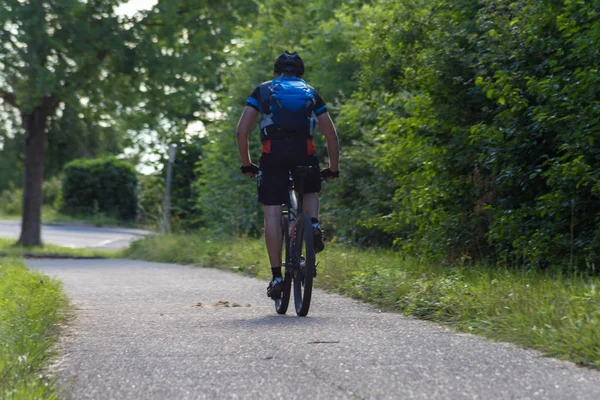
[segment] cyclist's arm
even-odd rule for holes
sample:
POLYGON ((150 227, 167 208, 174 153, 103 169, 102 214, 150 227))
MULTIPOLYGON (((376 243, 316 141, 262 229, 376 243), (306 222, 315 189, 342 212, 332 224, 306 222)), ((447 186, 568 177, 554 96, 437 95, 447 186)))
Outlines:
POLYGON ((241 116, 237 126, 236 137, 242 166, 247 166, 251 165, 251 160, 249 148, 249 135, 255 123, 257 117, 259 113, 254 107, 246 106, 241 116))
POLYGON ((330 166, 329 167, 332 172, 337 172, 339 169, 339 146, 337 133, 334 125, 328 112, 324 112, 317 117, 318 126, 323 133, 326 139, 330 166))

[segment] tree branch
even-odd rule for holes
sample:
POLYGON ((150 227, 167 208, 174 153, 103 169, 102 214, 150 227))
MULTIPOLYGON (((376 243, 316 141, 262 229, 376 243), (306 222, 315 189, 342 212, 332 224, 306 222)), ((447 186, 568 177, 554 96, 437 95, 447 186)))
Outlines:
POLYGON ((43 98, 42 107, 44 111, 48 116, 54 112, 60 103, 60 100, 58 96, 54 93, 53 93, 43 98))
POLYGON ((16 95, 14 93, 5 91, 4 90, 0 90, 0 98, 1 98, 7 103, 12 106, 16 108, 18 108, 16 95))

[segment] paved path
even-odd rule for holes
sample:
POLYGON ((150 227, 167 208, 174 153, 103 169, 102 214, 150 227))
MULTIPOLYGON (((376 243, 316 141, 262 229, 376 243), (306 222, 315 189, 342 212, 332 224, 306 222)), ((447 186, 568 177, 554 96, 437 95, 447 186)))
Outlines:
MULTIPOLYGON (((138 229, 120 228, 98 227, 78 225, 54 225, 42 224, 42 242, 68 247, 108 250, 116 250, 128 247, 130 242, 149 233, 148 231, 138 229)), ((11 238, 18 239, 21 231, 21 221, 0 221, 0 237, 11 238)))
POLYGON ((380 313, 370 307, 342 297, 317 291, 308 317, 277 316, 265 294, 266 282, 215 270, 124 260, 29 260, 30 266, 62 280, 75 306, 76 316, 63 336, 62 345, 63 358, 57 366, 61 382, 73 399, 453 399, 600 399, 600 373, 548 358, 505 344, 489 342, 481 338, 453 333, 436 325, 389 313, 380 313), (242 307, 223 307, 224 302, 242 307))

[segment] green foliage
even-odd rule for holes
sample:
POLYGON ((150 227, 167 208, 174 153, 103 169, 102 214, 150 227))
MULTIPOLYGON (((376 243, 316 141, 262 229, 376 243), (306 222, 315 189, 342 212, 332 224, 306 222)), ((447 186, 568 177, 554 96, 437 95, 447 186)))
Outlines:
POLYGON ((80 104, 74 105, 67 103, 59 116, 55 116, 50 120, 46 142, 45 176, 47 180, 59 175, 65 165, 72 160, 79 158, 93 158, 119 154, 124 150, 126 129, 119 125, 110 125, 106 124, 107 115, 90 106, 83 106, 77 98, 72 101, 80 104))
MULTIPOLYGON (((196 194, 201 223, 228 233, 260 234, 262 221, 253 183, 239 174, 234 132, 237 119, 252 88, 271 77, 273 59, 284 49, 299 51, 305 60, 307 81, 317 88, 328 103, 341 137, 341 180, 325 184, 322 194, 322 219, 331 239, 367 246, 392 246, 407 254, 452 262, 481 261, 530 268, 544 268, 554 265, 595 272, 600 254, 598 160, 597 154, 599 73, 600 61, 595 45, 600 31, 598 2, 521 0, 513 2, 463 0, 454 2, 410 0, 400 2, 389 0, 330 2, 311 0, 300 4, 279 0, 267 0, 247 14, 248 26, 239 28, 240 41, 227 46, 225 59, 228 63, 218 100, 222 119, 209 127, 196 194)), ((257 133, 251 135, 252 160, 259 161, 257 133)), ((317 135, 318 154, 326 164, 324 139, 317 135)))
POLYGON ((186 137, 188 125, 197 121, 209 126, 218 108, 216 103, 217 93, 223 90, 223 77, 231 64, 229 54, 233 38, 239 34, 238 27, 247 24, 247 16, 255 10, 256 2, 243 0, 207 0, 192 2, 185 0, 159 1, 152 10, 140 14, 141 18, 131 29, 133 35, 138 38, 129 58, 131 75, 135 82, 131 85, 126 82, 124 86, 127 90, 127 107, 118 111, 118 119, 123 128, 128 129, 129 136, 127 144, 139 156, 149 156, 155 159, 160 168, 166 147, 173 143, 179 143, 182 137, 186 137))
POLYGON ((480 23, 490 30, 478 39, 481 50, 480 62, 481 76, 476 83, 496 105, 497 111, 490 123, 476 125, 472 141, 483 144, 480 160, 494 173, 497 198, 491 209, 494 215, 489 234, 490 239, 508 262, 529 266, 564 265, 586 270, 598 263, 598 193, 595 189, 598 181, 598 144, 594 138, 600 130, 597 114, 600 83, 597 72, 600 65, 598 54, 590 51, 588 43, 598 38, 600 27, 598 23, 599 2, 544 2, 522 1, 509 6, 498 6, 480 16, 480 23), (510 59, 505 56, 507 50, 511 53, 510 59))
POLYGON ((154 174, 150 175, 141 175, 139 178, 138 189, 139 215, 138 220, 141 225, 152 227, 161 227, 163 219, 163 212, 165 192, 164 178, 158 174, 154 174))
POLYGON ((13 217, 20 216, 22 211, 22 205, 23 201, 22 194, 22 190, 13 188, 11 189, 7 189, 0 192, 0 213, 13 217))
MULTIPOLYGON (((207 119, 207 114, 215 111, 214 100, 226 59, 224 48, 230 45, 237 24, 241 23, 246 13, 255 8, 254 2, 235 0, 207 0, 191 3, 186 0, 160 1, 151 9, 129 17, 115 15, 115 8, 126 1, 114 0, 82 1, 76 0, 54 1, 31 0, 25 1, 0 0, 0 42, 4 45, 0 57, 0 108, 10 107, 21 119, 23 128, 10 132, 16 140, 26 138, 27 148, 34 149, 25 160, 29 171, 36 171, 36 167, 45 165, 47 174, 52 176, 60 171, 64 164, 76 157, 88 158, 121 152, 126 146, 145 154, 170 142, 173 137, 181 136, 191 121, 207 119), (48 156, 45 160, 42 145, 46 138, 48 156), (153 138, 150 147, 141 138, 153 138)), ((43 178, 41 173, 26 174, 24 222, 28 227, 22 240, 34 244, 39 243, 39 229, 30 229, 39 222, 40 195, 43 178)), ((8 174, 10 179, 17 178, 22 171, 8 174)))
POLYGON ((333 241, 339 241, 356 244, 363 246, 392 246, 394 237, 386 232, 387 216, 391 211, 391 204, 393 199, 394 185, 391 175, 373 165, 374 153, 373 143, 348 147, 343 153, 340 161, 343 166, 342 179, 326 182, 323 186, 321 197, 321 224, 327 235, 333 241))
MULTIPOLYGON (((198 183, 198 207, 202 216, 202 224, 221 233, 234 233, 241 234, 248 233, 256 235, 262 230, 262 219, 256 199, 255 182, 241 175, 239 171, 239 159, 235 142, 235 135, 233 127, 229 126, 227 131, 217 140, 211 140, 205 147, 206 151, 201 168, 201 173, 198 183)), ((258 146, 256 139, 253 146, 258 146)))
MULTIPOLYGON (((201 216, 197 209, 196 202, 199 190, 197 182, 201 175, 201 168, 203 157, 204 147, 207 141, 204 137, 193 136, 188 139, 180 139, 177 143, 176 156, 172 171, 171 193, 170 200, 170 230, 175 231, 185 231, 201 227, 201 216)), ((168 161, 168 155, 165 154, 162 160, 163 165, 161 173, 141 176, 139 193, 140 213, 139 222, 148 226, 162 226, 165 194, 165 185, 168 161)))
MULTIPOLYGON (((180 140, 178 144, 176 158, 173 167, 173 173, 171 189, 171 227, 183 230, 199 228, 202 216, 197 212, 196 205, 196 201, 199 189, 196 183, 201 174, 204 147, 207 141, 206 138, 195 136, 187 140, 180 140)), ((163 168, 163 175, 166 175, 166 168, 163 168)))
POLYGON ((60 177, 57 176, 47 180, 43 183, 43 204, 46 205, 53 206, 60 203, 62 198, 62 192, 61 194, 62 186, 62 181, 60 177))
MULTIPOLYGON (((366 147, 373 148, 372 154, 376 156, 364 165, 384 184, 364 189, 350 177, 352 185, 362 193, 370 193, 372 200, 360 206, 364 213, 371 213, 371 217, 363 219, 365 227, 375 226, 394 239, 395 246, 410 253, 456 260, 464 254, 478 257, 485 240, 473 208, 476 201, 470 181, 475 173, 473 167, 476 151, 468 149, 468 125, 482 114, 478 110, 486 99, 473 88, 473 70, 465 43, 473 28, 470 24, 475 10, 470 2, 452 3, 410 1, 402 2, 378 1, 362 9, 363 28, 367 33, 356 37, 350 54, 361 67, 358 73, 360 87, 351 100, 342 106, 338 125, 342 133, 350 136, 354 141, 341 146, 356 145, 359 149, 348 151, 352 155, 366 147)), ((346 203, 354 197, 345 197, 340 206, 356 207, 346 203)))
POLYGON ((16 116, 6 112, 5 107, 0 106, 0 192, 9 189, 20 186, 23 181, 23 156, 24 142, 22 136, 15 133, 16 116))
MULTIPOLYGON (((341 180, 325 184, 322 194, 322 219, 331 239, 366 246, 392 246, 406 254, 451 262, 480 261, 533 269, 554 266, 596 273, 600 257, 600 166, 598 162, 600 59, 596 44, 600 41, 600 1, 558 0, 474 1, 411 0, 331 1, 201 1, 191 7, 187 0, 159 2, 153 9, 128 19, 113 15, 114 2, 81 3, 74 1, 37 8, 35 2, 2 2, 0 25, 20 27, 0 33, 7 51, 0 55, 0 106, 16 104, 22 112, 37 107, 54 93, 63 101, 52 119, 48 148, 57 164, 46 163, 51 174, 71 156, 117 152, 124 146, 153 153, 160 167, 165 146, 184 139, 190 146, 176 171, 172 200, 174 225, 186 229, 205 226, 229 233, 259 235, 263 224, 253 182, 240 174, 234 131, 246 98, 259 83, 271 79, 273 61, 282 50, 298 50, 306 62, 306 80, 322 94, 337 125, 341 144, 341 180), (207 137, 195 142, 183 133, 190 122, 198 120, 205 124, 207 137), (88 14, 98 6, 107 13, 88 14), (28 20, 22 26, 13 21, 28 20)), ((0 129, 0 190, 19 180, 19 172, 6 169, 23 161, 13 154, 21 145, 15 136, 0 129)), ((142 201, 145 219, 158 221, 162 211, 162 177, 145 180, 142 201)), ((322 164, 326 165, 325 141, 318 133, 315 139, 322 164)), ((253 162, 259 159, 258 133, 252 132, 251 147, 253 162)))
MULTIPOLYGON (((351 60, 343 57, 342 51, 350 45, 350 32, 357 32, 352 15, 343 13, 345 9, 351 10, 357 2, 348 2, 346 6, 339 2, 309 1, 302 4, 280 0, 268 0, 260 3, 250 25, 239 28, 240 43, 227 49, 229 66, 224 77, 224 90, 219 98, 220 109, 224 114, 223 119, 208 128, 209 140, 206 146, 199 181, 198 207, 204 224, 227 233, 258 234, 262 229, 262 210, 256 201, 255 183, 239 173, 239 158, 235 141, 235 129, 238 117, 242 111, 246 100, 254 88, 262 82, 272 79, 274 61, 283 50, 298 51, 305 61, 306 68, 305 77, 324 97, 327 102, 335 109, 334 99, 346 96, 357 85, 351 78, 357 66, 351 60), (298 23, 298 21, 312 21, 309 23, 298 23)), ((254 163, 259 161, 260 144, 257 130, 251 134, 251 152, 254 163)), ((321 159, 325 153, 323 137, 317 137, 316 141, 321 159)))
POLYGON ((127 162, 112 157, 88 160, 84 159, 74 160, 65 166, 62 190, 63 202, 63 211, 67 214, 74 214, 93 215, 102 213, 125 220, 135 219, 137 214, 137 175, 134 167, 127 162))
POLYGON ((65 317, 64 313, 67 303, 66 297, 62 291, 60 284, 44 275, 30 271, 24 266, 23 262, 13 259, 0 257, 0 397, 8 399, 54 399, 58 398, 54 380, 44 374, 44 369, 48 366, 52 345, 56 339, 58 325, 65 317))
MULTIPOLYGON (((366 227, 376 225, 395 240, 395 245, 407 253, 454 261, 468 259, 497 261, 530 267, 557 265, 593 270, 598 261, 597 143, 594 139, 598 132, 598 53, 589 49, 599 35, 598 2, 535 2, 526 0, 509 3, 464 1, 452 2, 410 0, 402 2, 379 0, 355 12, 365 34, 353 36, 348 55, 359 64, 359 89, 341 105, 338 123, 342 137, 342 177, 346 166, 351 168, 357 155, 353 145, 373 147, 372 157, 366 156, 365 171, 385 178, 386 184, 366 189, 354 173, 346 184, 348 196, 337 198, 330 210, 348 209, 347 215, 370 212, 373 217, 353 219, 366 227), (364 204, 355 201, 367 192, 372 199, 364 204), (384 187, 395 192, 386 198, 384 187)), ((365 243, 380 233, 363 231, 365 243)))

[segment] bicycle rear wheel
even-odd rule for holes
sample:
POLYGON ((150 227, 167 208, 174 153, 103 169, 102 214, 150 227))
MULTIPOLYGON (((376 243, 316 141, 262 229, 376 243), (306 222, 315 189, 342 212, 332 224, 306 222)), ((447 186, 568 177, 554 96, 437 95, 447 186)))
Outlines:
POLYGON ((296 312, 298 316, 306 316, 309 310, 312 293, 313 280, 315 271, 315 254, 313 244, 313 235, 310 217, 305 212, 300 220, 299 218, 296 229, 294 248, 294 257, 297 262, 296 266, 293 270, 293 276, 294 296, 296 312))
POLYGON ((289 222, 287 212, 284 211, 281 220, 282 242, 282 257, 285 261, 284 265, 285 269, 284 278, 284 286, 281 299, 277 299, 274 301, 275 305, 275 309, 278 314, 286 314, 289 304, 291 289, 292 275, 291 271, 292 269, 290 249, 289 222))

